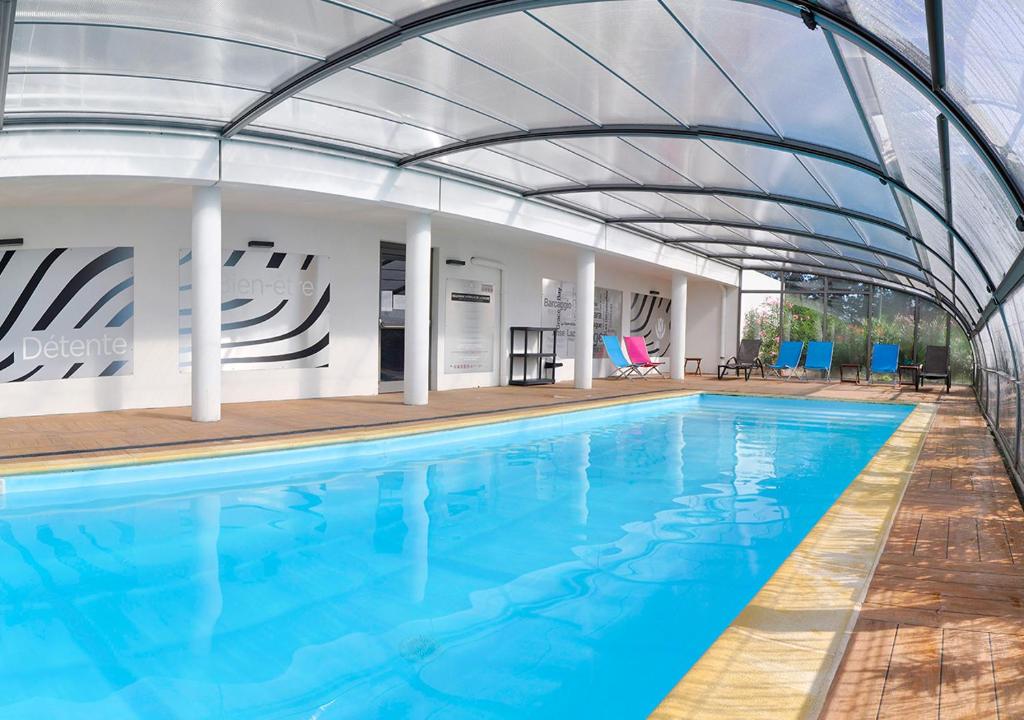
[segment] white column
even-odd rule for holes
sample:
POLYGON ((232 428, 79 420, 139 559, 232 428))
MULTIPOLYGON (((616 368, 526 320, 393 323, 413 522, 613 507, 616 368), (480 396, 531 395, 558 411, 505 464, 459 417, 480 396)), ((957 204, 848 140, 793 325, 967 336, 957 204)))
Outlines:
POLYGON ((730 326, 733 325, 729 320, 727 311, 728 299, 728 288, 722 284, 721 289, 721 295, 720 314, 721 320, 720 343, 720 360, 724 360, 726 356, 727 340, 730 326))
POLYGON ((194 187, 192 213, 192 321, 191 346, 192 420, 202 422, 219 421, 221 416, 221 282, 222 250, 221 230, 222 218, 220 187, 194 187))
POLYGON ((577 257, 576 302, 576 326, 574 376, 576 389, 591 389, 593 372, 594 296, 596 257, 592 250, 580 250, 577 257))
POLYGON ((406 296, 404 354, 404 403, 408 405, 424 405, 428 404, 430 339, 429 317, 430 309, 430 286, 431 218, 425 214, 416 214, 407 219, 406 262, 406 296))
POLYGON ((670 374, 672 379, 683 380, 685 374, 687 294, 688 284, 686 274, 679 272, 674 272, 672 280, 672 290, 670 328, 670 342, 672 354, 670 360, 670 374))

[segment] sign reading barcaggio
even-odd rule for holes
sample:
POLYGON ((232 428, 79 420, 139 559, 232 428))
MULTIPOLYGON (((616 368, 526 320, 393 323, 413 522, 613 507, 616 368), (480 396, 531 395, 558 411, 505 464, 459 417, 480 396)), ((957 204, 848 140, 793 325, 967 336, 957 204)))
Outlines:
MULTIPOLYGON (((306 254, 248 250, 224 251, 222 272, 221 341, 222 369, 237 370, 327 367, 329 355, 329 308, 330 292, 327 257, 306 254)), ((190 251, 182 250, 179 257, 179 369, 190 369, 192 312, 191 298, 192 260, 190 251)))
MULTIPOLYGON (((576 288, 573 282, 554 280, 544 278, 542 282, 543 305, 542 312, 542 325, 549 327, 556 327, 558 331, 556 353, 558 358, 573 358, 575 351, 576 325, 576 288)), ((622 323, 622 291, 595 287, 594 300, 594 357, 601 357, 603 353, 602 335, 620 335, 622 323)))
POLYGON ((648 351, 651 356, 666 356, 669 352, 670 337, 669 333, 671 300, 653 295, 633 293, 631 302, 630 335, 644 337, 648 351))
POLYGON ((133 248, 129 247, 4 250, 0 256, 0 382, 13 382, 131 375, 133 368, 133 248))
POLYGON ((494 349, 496 334, 495 287, 493 283, 466 279, 449 278, 446 283, 445 328, 445 374, 491 372, 494 368, 494 349))

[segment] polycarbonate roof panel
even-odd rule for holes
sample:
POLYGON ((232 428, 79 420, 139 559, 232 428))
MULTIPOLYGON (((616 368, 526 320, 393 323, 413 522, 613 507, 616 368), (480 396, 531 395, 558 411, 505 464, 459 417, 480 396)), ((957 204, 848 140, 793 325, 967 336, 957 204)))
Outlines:
POLYGON ((542 186, 559 185, 575 182, 572 178, 549 171, 534 165, 493 150, 475 149, 442 157, 436 162, 461 170, 466 171, 504 183, 527 189, 534 189, 542 186))
POLYGON ((993 278, 1001 278, 1024 247, 1024 237, 1014 226, 1015 214, 1005 194, 995 178, 988 171, 983 161, 960 133, 951 126, 949 132, 953 214, 954 223, 969 240, 993 278))
POLYGON ((655 101, 680 123, 733 127, 770 133, 770 128, 736 88, 657 0, 634 0, 629 2, 610 2, 575 4, 532 11, 533 15, 655 101))
POLYGON ((945 259, 950 260, 949 238, 950 234, 945 226, 933 215, 925 210, 917 203, 913 202, 912 207, 920 233, 920 237, 928 248, 945 259))
POLYGON ((715 219, 733 222, 749 222, 748 218, 714 197, 683 194, 660 194, 647 192, 618 191, 614 195, 628 202, 645 207, 653 216, 666 217, 670 216, 715 219))
MULTIPOLYGON (((429 39, 488 68, 495 70, 572 110, 589 121, 600 124, 628 122, 673 123, 672 117, 632 87, 526 13, 514 13, 452 27, 430 35, 429 39)), ((580 4, 568 7, 580 15, 591 12, 589 4, 580 4)))
POLYGON ((635 138, 602 137, 591 137, 555 141, 556 145, 588 158, 613 170, 636 183, 679 185, 693 185, 688 178, 656 155, 650 154, 637 147, 635 138))
POLYGON ((492 116, 520 129, 578 124, 586 121, 579 114, 514 81, 457 54, 425 40, 413 40, 356 66, 371 73, 450 99, 467 107, 492 116))
POLYGON ((582 207, 610 218, 629 216, 648 215, 656 217, 671 214, 695 216, 696 215, 660 196, 652 193, 620 193, 588 192, 551 196, 556 200, 582 207))
POLYGON ((323 57, 388 26, 387 22, 324 0, 247 0, 243 2, 223 0, 190 0, 183 2, 159 0, 17 0, 17 22, 74 23, 159 29, 185 34, 222 38, 255 45, 283 49, 299 54, 323 57))
POLYGON ((837 43, 849 70, 851 79, 890 174, 903 180, 911 190, 917 193, 934 207, 942 208, 944 204, 935 106, 905 80, 881 62, 846 40, 837 37, 837 43))
POLYGON ((903 220, 890 188, 880 183, 878 179, 858 169, 815 158, 804 157, 799 159, 815 178, 842 207, 867 213, 894 222, 902 224, 903 220))
POLYGON ((694 183, 703 187, 710 186, 727 187, 745 190, 761 190, 754 183, 701 140, 685 138, 647 137, 630 137, 629 143, 644 152, 654 157, 677 173, 689 179, 694 183))
MULTIPOLYGON (((800 221, 792 212, 786 210, 792 206, 784 206, 775 202, 738 197, 722 196, 720 199, 722 203, 732 207, 750 222, 766 225, 782 227, 798 230, 810 230, 808 226, 800 221)), ((686 201, 693 199, 687 196, 686 201)))
POLYGON ((881 37, 896 48, 923 71, 927 72, 930 69, 925 6, 925 0, 817 0, 821 4, 848 18, 872 33, 881 37))
POLYGON ((916 258, 915 244, 907 236, 884 227, 858 220, 851 220, 851 223, 862 237, 866 239, 868 245, 900 254, 907 257, 916 258))
MULTIPOLYGON (((471 109, 440 96, 358 70, 348 70, 329 77, 296 97, 337 106, 399 122, 430 129, 458 139, 511 131, 517 128, 490 115, 471 109)), ((334 137, 342 137, 349 125, 338 125, 334 132, 334 137)))
POLYGON ((597 159, 592 159, 556 143, 547 141, 527 141, 500 145, 495 148, 497 152, 529 163, 569 178, 576 184, 587 184, 599 182, 630 182, 630 178, 597 159))
POLYGON ((299 99, 292 99, 284 102, 269 111, 253 124, 253 128, 265 128, 314 137, 336 140, 343 139, 347 142, 397 155, 404 155, 450 143, 453 138, 407 124, 323 104, 299 99), (343 127, 345 135, 339 138, 339 132, 343 127))
POLYGON ((1024 96, 1020 93, 1024 79, 1024 5, 1014 0, 959 0, 943 4, 947 87, 982 129, 1001 155, 1017 173, 1018 179, 1024 179, 1022 126, 1024 122, 1024 96))
POLYGON ((875 154, 863 126, 856 121, 857 111, 823 32, 810 34, 800 19, 771 9, 724 0, 667 0, 667 5, 782 137, 826 144, 874 160, 875 154))
POLYGON ((17 24, 14 31, 11 64, 12 72, 78 73, 154 77, 192 81, 267 91, 315 62, 309 58, 239 43, 181 34, 98 26, 51 24, 17 24))
POLYGON ((145 78, 87 75, 67 75, 31 74, 27 75, 11 75, 9 79, 6 112, 10 114, 39 113, 78 115, 98 114, 119 116, 164 117, 170 119, 211 120, 225 122, 261 96, 257 92, 185 82, 145 78))
POLYGON ((707 141, 707 145, 756 185, 757 189, 768 192, 793 196, 832 204, 832 199, 792 153, 735 142, 713 140, 707 141))

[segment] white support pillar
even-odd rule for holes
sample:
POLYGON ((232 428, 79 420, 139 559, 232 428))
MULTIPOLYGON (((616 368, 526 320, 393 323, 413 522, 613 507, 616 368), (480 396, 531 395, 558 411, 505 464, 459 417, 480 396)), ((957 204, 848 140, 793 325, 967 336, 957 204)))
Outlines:
POLYGON ((595 272, 596 258, 593 250, 580 250, 577 257, 576 302, 576 321, 574 383, 577 389, 592 389, 593 363, 595 272))
POLYGON ((191 392, 192 420, 200 422, 219 421, 221 416, 221 322, 222 212, 220 188, 215 186, 194 187, 192 211, 192 271, 191 392))
POLYGON ((670 321, 670 344, 672 354, 670 360, 670 374, 672 379, 679 380, 684 380, 685 372, 687 299, 688 283, 687 276, 681 272, 674 272, 672 280, 671 314, 670 321))
POLYGON ((416 214, 407 219, 406 263, 406 296, 404 354, 404 403, 408 405, 424 405, 428 404, 430 345, 430 293, 431 217, 425 214, 416 214))
POLYGON ((728 288, 723 284, 720 289, 721 291, 720 314, 721 321, 720 338, 720 360, 724 360, 727 356, 727 342, 730 325, 733 325, 728 316, 728 288))

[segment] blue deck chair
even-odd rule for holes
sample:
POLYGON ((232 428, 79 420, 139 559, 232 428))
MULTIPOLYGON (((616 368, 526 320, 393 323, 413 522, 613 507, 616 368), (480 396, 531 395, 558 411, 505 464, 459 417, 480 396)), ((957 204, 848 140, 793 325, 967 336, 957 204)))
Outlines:
POLYGON ((898 386, 898 368, 900 347, 896 344, 877 343, 873 345, 871 357, 870 374, 893 374, 893 384, 898 386))
POLYGON ((776 362, 766 368, 781 379, 788 380, 793 376, 800 362, 804 347, 804 341, 784 341, 780 346, 776 362), (785 376, 781 375, 783 370, 790 370, 789 374, 785 376))
POLYGON ((618 336, 604 335, 601 338, 609 359, 616 368, 609 377, 620 379, 629 377, 634 375, 638 377, 645 377, 636 364, 629 361, 624 354, 618 336))
POLYGON ((807 370, 811 370, 820 371, 825 382, 831 382, 831 370, 834 344, 830 341, 811 341, 808 345, 808 349, 804 367, 803 379, 806 380, 806 376, 807 370))

